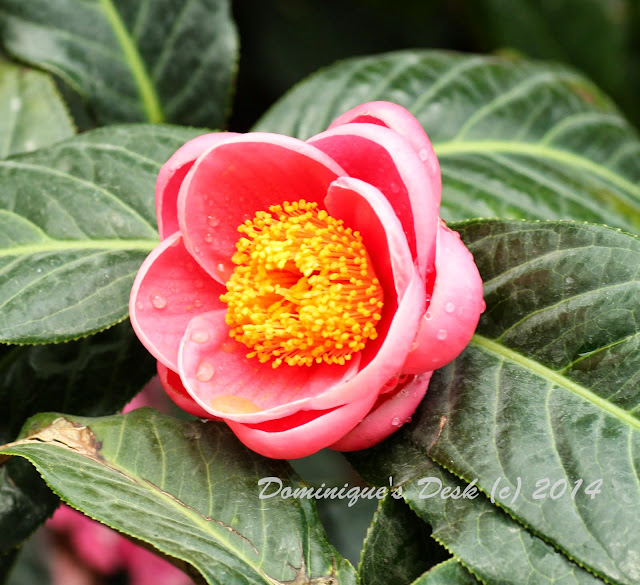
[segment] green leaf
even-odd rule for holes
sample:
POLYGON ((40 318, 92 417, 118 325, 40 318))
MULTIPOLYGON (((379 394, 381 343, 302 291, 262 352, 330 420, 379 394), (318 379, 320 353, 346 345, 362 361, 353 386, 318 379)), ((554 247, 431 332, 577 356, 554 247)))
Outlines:
MULTIPOLYGON (((386 474, 393 474, 394 485, 402 485, 404 498, 418 515, 433 528, 432 536, 449 550, 486 585, 521 585, 526 582, 541 585, 602 585, 602 581, 578 566, 543 540, 533 535, 504 512, 491 504, 489 499, 480 494, 474 499, 445 499, 438 497, 425 498, 422 494, 426 486, 417 483, 424 478, 437 478, 444 488, 464 490, 467 485, 445 470, 435 465, 423 451, 415 447, 407 439, 408 433, 404 430, 372 449, 350 455, 350 460, 366 480, 376 485, 388 485, 386 474)), ((425 496, 434 491, 433 487, 428 487, 425 496)))
POLYGON ((480 217, 583 220, 617 226, 636 233, 640 228, 640 143, 634 130, 600 91, 577 73, 563 67, 517 60, 424 51, 404 51, 340 62, 312 76, 283 97, 257 124, 255 130, 279 132, 305 138, 323 130, 340 114, 361 103, 374 100, 393 101, 409 109, 423 125, 433 143, 440 162, 443 179, 442 217, 449 221, 480 217))
POLYGON ((194 567, 209 584, 252 584, 275 585, 288 582, 320 585, 336 581, 343 585, 355 584, 355 571, 327 541, 311 500, 304 498, 258 497, 264 486, 257 484, 261 478, 277 478, 292 489, 300 487, 299 479, 285 462, 264 459, 243 447, 224 424, 180 421, 144 407, 128 414, 99 419, 59 418, 55 415, 41 415, 31 421, 40 428, 36 435, 4 448, 2 453, 24 456, 34 464, 50 486, 73 506, 108 525, 151 545, 159 551, 194 567))
POLYGON ((380 502, 365 541, 358 570, 361 585, 409 585, 422 573, 449 557, 448 553, 430 537, 431 531, 430 527, 419 519, 401 499, 397 500, 389 496, 380 502))
POLYGON ((98 331, 124 319, 127 315, 130 289, 137 271, 145 257, 158 243, 154 198, 155 181, 159 168, 178 147, 201 132, 177 127, 132 125, 111 127, 86 133, 42 150, 0 161, 0 341, 15 343, 38 343, 67 340, 98 331))
POLYGON ((67 138, 75 134, 75 129, 64 104, 49 75, 4 61, 0 58, 0 159, 10 155, 34 150, 67 138))
MULTIPOLYGON (((69 343, 37 346, 0 346, 0 444, 14 440, 27 418, 43 410, 53 410, 92 416, 109 414, 121 409, 155 373, 155 361, 137 339, 127 321, 93 336, 69 343)), ((0 555, 18 545, 42 522, 53 512, 58 501, 44 485, 38 475, 25 461, 15 460, 0 468, 0 555)))
MULTIPOLYGON (((537 535, 609 583, 634 583, 640 581, 640 542, 637 537, 640 526, 640 388, 639 381, 640 361, 640 239, 605 227, 567 223, 531 223, 515 221, 476 221, 455 226, 472 253, 483 277, 487 309, 469 347, 457 360, 434 374, 426 397, 404 437, 404 444, 424 459, 430 457, 468 483, 474 482, 531 533, 537 535)), ((474 569, 465 556, 451 547, 464 564, 474 569)))
POLYGON ((237 59, 237 39, 227 0, 151 0, 144 2, 131 2, 127 0, 40 0, 0 0, 0 36, 8 53, 19 59, 54 73, 83 97, 100 125, 118 122, 171 122, 220 128, 224 121, 237 59))
POLYGON ((417 579, 412 585, 478 585, 480 582, 459 563, 454 557, 438 565, 417 579))

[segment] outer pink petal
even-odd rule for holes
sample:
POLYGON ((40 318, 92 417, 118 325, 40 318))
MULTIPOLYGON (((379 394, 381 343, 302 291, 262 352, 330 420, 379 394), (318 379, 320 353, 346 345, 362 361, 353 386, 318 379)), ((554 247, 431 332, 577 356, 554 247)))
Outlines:
POLYGON ((343 177, 333 182, 326 200, 327 209, 334 217, 343 218, 346 224, 362 232, 364 242, 372 257, 385 291, 385 305, 383 309, 382 318, 377 327, 379 338, 369 342, 363 351, 363 366, 356 376, 332 387, 328 391, 309 401, 308 409, 324 409, 362 399, 366 396, 379 393, 387 381, 400 371, 410 349, 426 302, 423 280, 413 265, 407 243, 398 220, 386 198, 374 187, 357 179, 343 177), (393 287, 386 281, 389 273, 393 276, 393 287))
POLYGON ((308 142, 325 152, 340 164, 350 176, 360 179, 376 187, 387 197, 400 221, 420 274, 424 277, 428 269, 433 267, 435 256, 435 241, 438 223, 439 201, 439 184, 434 184, 422 162, 410 143, 398 133, 381 126, 370 124, 344 124, 311 138, 308 142))
POLYGON ((441 175, 438 161, 431 143, 418 120, 407 110, 403 107, 393 103, 381 101, 376 101, 363 104, 352 109, 339 117, 330 125, 329 129, 349 123, 370 123, 384 126, 397 132, 408 140, 423 162, 429 174, 439 206, 441 194, 441 175))
POLYGON ((418 373, 438 369, 456 358, 468 344, 475 331, 480 315, 485 307, 483 299, 482 281, 472 255, 460 239, 458 234, 441 224, 438 235, 436 262, 436 278, 429 307, 421 320, 420 328, 416 337, 413 349, 409 355, 403 369, 404 373, 418 373))
POLYGON ((383 394, 367 416, 350 432, 331 446, 332 449, 343 451, 354 451, 371 447, 387 437, 399 429, 415 411, 427 391, 432 372, 416 376, 412 376, 410 380, 398 385, 393 394, 383 394))
POLYGON ((178 219, 187 248, 210 275, 222 283, 226 282, 233 268, 231 260, 239 234, 236 228, 246 220, 253 218, 257 210, 267 210, 269 206, 302 199, 321 203, 331 182, 338 176, 345 174, 341 167, 321 151, 297 139, 274 134, 253 133, 238 136, 215 146, 199 158, 185 178, 178 199, 178 219))
POLYGON ((290 428, 279 428, 268 423, 264 425, 247 425, 227 420, 227 424, 242 442, 251 449, 264 456, 280 459, 294 459, 310 455, 332 444, 347 433, 358 424, 375 403, 376 395, 372 395, 329 411, 319 411, 317 417, 313 418, 314 412, 303 413, 306 419, 303 424, 296 425, 294 420, 290 428))
POLYGON ((177 197, 182 182, 188 171, 199 156, 214 145, 238 134, 234 133, 220 132, 202 135, 191 140, 178 149, 161 168, 156 183, 156 207, 158 226, 161 239, 165 239, 166 237, 179 230, 177 215, 177 197))
POLYGON ((227 290, 211 279, 187 251, 179 231, 168 237, 155 248, 143 263, 136 277, 131 293, 129 306, 131 323, 139 339, 152 355, 172 370, 177 371, 177 358, 179 345, 189 321, 197 314, 225 307, 218 297, 227 290))
POLYGON ((158 377, 166 393, 169 397, 178 407, 192 415, 202 418, 209 418, 207 419, 218 418, 212 416, 195 402, 188 393, 184 387, 178 373, 169 369, 158 360, 157 365, 158 377))
POLYGON ((310 367, 282 365, 274 369, 270 363, 260 363, 258 359, 245 357, 250 350, 245 346, 229 337, 229 329, 225 322, 225 310, 218 310, 196 317, 189 323, 180 347, 178 365, 181 379, 187 391, 200 406, 211 415, 246 423, 257 423, 288 416, 304 408, 308 401, 328 388, 354 376, 358 368, 361 356, 357 355, 346 366, 323 364, 316 364, 310 367))

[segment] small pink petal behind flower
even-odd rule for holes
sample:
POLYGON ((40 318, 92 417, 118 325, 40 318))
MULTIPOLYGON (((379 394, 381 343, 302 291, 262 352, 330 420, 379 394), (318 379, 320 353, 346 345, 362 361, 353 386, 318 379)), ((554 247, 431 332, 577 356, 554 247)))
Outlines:
POLYGON ((444 366, 457 357, 466 347, 474 333, 481 314, 485 307, 483 296, 482 281, 472 255, 461 240, 458 234, 441 224, 438 235, 438 242, 436 262, 436 278, 429 306, 422 318, 413 348, 403 368, 403 373, 417 373, 434 370, 444 366))

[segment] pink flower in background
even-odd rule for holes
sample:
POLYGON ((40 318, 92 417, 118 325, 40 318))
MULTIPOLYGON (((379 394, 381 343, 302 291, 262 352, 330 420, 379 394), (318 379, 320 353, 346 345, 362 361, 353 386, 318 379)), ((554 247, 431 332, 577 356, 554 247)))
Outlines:
MULTIPOLYGON (((63 554, 59 550, 52 555, 50 564, 53 585, 91 585, 94 581, 93 574, 109 576, 126 570, 131 585, 191 585, 192 581, 187 575, 159 556, 135 544, 108 527, 63 504, 46 524, 47 530, 67 539, 67 551, 71 556, 63 554)), ((165 411, 162 397, 158 395, 158 384, 156 378, 123 410, 127 412, 143 406, 152 406, 165 411)))
POLYGON ((385 102, 374 102, 357 107, 338 118, 328 130, 304 142, 287 136, 264 133, 203 135, 182 146, 161 169, 155 194, 161 242, 142 265, 133 286, 130 304, 131 321, 139 338, 157 359, 160 378, 168 394, 184 409, 200 417, 223 419, 243 443, 263 455, 278 458, 301 458, 327 446, 344 451, 369 447, 392 433, 413 413, 426 391, 432 371, 454 359, 469 342, 483 308, 482 283, 472 257, 457 235, 439 219, 441 183, 439 166, 432 147, 419 122, 404 108, 385 102))

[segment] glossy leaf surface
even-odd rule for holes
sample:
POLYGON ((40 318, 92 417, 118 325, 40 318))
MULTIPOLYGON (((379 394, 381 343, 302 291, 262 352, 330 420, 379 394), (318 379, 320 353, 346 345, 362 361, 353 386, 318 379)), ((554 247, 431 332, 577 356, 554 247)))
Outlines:
POLYGON ((121 122, 171 122, 217 128, 224 123, 237 56, 237 39, 227 0, 151 0, 143 2, 119 0, 33 0, 0 0, 0 36, 8 53, 20 59, 57 75, 85 99, 99 125, 121 122))
POLYGON ((181 421, 144 407, 124 415, 95 419, 60 418, 56 415, 39 415, 30 423, 41 428, 38 435, 6 448, 3 452, 24 456, 34 464, 50 486, 74 507, 125 533, 150 544, 165 554, 191 564, 210 585, 307 583, 321 585, 335 580, 342 585, 355 584, 355 571, 327 542, 313 504, 306 498, 259 498, 261 478, 276 477, 293 489, 302 487, 288 464, 263 458, 244 448, 223 424, 181 421))
POLYGON ((101 330, 127 317, 130 289, 140 264, 158 242, 154 198, 156 176, 160 167, 179 146, 201 132, 175 127, 134 125, 112 127, 83 134, 45 149, 0 161, 0 341, 15 343, 39 343, 69 340, 101 330))

